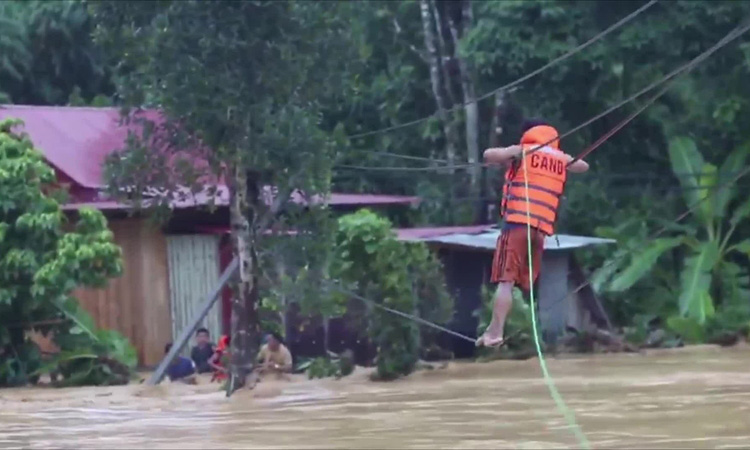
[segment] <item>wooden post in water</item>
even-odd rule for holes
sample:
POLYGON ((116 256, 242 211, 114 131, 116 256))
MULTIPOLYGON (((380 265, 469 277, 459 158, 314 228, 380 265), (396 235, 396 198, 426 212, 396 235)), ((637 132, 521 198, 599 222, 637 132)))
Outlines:
POLYGON ((152 375, 148 380, 146 385, 155 385, 161 382, 168 366, 184 347, 202 320, 203 320, 220 296, 222 290, 238 269, 238 259, 235 257, 222 274, 216 287, 205 300, 197 314, 192 320, 188 326, 184 328, 168 353, 161 361, 152 375))

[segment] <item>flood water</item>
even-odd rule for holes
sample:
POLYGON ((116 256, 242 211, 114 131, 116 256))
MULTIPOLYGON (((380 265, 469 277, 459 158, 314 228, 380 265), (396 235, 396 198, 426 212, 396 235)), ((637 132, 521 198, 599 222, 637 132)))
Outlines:
MULTIPOLYGON (((483 363, 452 363, 446 368, 420 372, 393 383, 369 383, 365 369, 341 380, 262 381, 254 391, 242 391, 227 400, 216 384, 187 385, 167 384, 152 388, 140 385, 106 388, 49 389, 47 388, 0 390, 0 448, 239 448, 562 448, 578 448, 578 444, 554 404, 541 377, 538 360, 483 363)), ((642 354, 590 355, 548 360, 550 370, 567 404, 573 409, 593 448, 746 448, 750 446, 750 346, 723 349, 704 347, 642 354)))

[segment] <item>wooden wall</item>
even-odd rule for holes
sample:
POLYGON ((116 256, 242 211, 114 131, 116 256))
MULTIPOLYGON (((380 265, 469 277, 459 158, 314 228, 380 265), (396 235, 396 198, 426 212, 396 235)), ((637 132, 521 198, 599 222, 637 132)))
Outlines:
POLYGON ((139 363, 144 366, 155 366, 164 355, 164 345, 172 340, 172 322, 170 308, 166 237, 162 231, 140 218, 126 218, 122 219, 111 219, 109 224, 116 242, 123 250, 124 269, 122 277, 112 280, 105 289, 79 289, 74 294, 84 307, 94 318, 98 327, 117 330, 130 339, 138 353, 139 363))

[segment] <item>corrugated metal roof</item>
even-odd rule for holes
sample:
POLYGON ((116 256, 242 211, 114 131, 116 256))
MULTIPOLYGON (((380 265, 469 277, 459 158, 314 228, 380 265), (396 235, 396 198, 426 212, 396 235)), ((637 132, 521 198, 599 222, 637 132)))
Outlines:
MULTIPOLYGON (((494 251, 496 246, 497 240, 500 235, 500 229, 491 229, 477 234, 457 233, 451 233, 442 235, 423 238, 406 238, 401 240, 414 241, 421 241, 429 243, 463 247, 468 248, 485 251, 494 251)), ((611 244, 617 243, 612 239, 607 239, 592 237, 578 236, 562 234, 545 238, 544 246, 545 250, 570 250, 592 245, 611 244)))
MULTIPOLYGON (((42 151, 49 162, 82 186, 90 188, 102 188, 102 164, 108 155, 123 148, 129 130, 136 130, 134 126, 120 126, 120 111, 116 108, 70 107, 12 105, 0 105, 0 120, 15 118, 25 121, 22 130, 29 135, 36 147, 42 151)), ((142 116, 150 120, 155 120, 159 117, 157 111, 144 111, 142 116)))
POLYGON ((421 240, 458 233, 471 235, 484 232, 490 229, 494 225, 486 225, 461 226, 441 227, 409 228, 396 230, 398 239, 406 241, 421 240))

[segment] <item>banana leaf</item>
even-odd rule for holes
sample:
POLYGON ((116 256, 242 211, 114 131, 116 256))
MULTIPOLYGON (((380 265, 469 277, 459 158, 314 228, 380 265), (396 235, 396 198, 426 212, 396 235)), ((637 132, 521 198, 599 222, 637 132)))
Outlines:
POLYGON ((679 297, 680 312, 684 316, 694 318, 701 324, 714 313, 713 300, 710 295, 709 291, 711 284, 711 273, 718 260, 719 252, 716 243, 712 241, 706 241, 698 253, 686 259, 681 274, 681 293, 679 297))
MULTIPOLYGON (((721 187, 718 183, 718 171, 717 167, 706 162, 701 169, 701 173, 699 177, 698 201, 700 202, 696 210, 701 221, 704 225, 709 226, 713 223, 716 216, 716 210, 715 206, 716 198, 714 196, 721 192, 725 192, 732 189, 730 186, 721 187)), ((694 204, 688 204, 690 208, 694 204)))
POLYGON ((746 239, 732 246, 727 250, 730 251, 738 251, 747 254, 750 258, 750 239, 746 239))
POLYGON ((625 257, 629 252, 625 249, 619 249, 613 256, 613 257, 607 260, 596 270, 591 278, 591 285, 595 292, 602 292, 602 290, 611 280, 614 275, 626 264, 627 260, 625 257))
POLYGON ((747 143, 734 150, 725 160, 721 166, 718 173, 718 180, 719 186, 715 196, 715 213, 717 218, 724 217, 727 211, 728 206, 731 201, 741 190, 735 186, 731 186, 730 183, 735 177, 739 176, 739 172, 745 168, 745 163, 750 152, 750 143, 747 143))
POLYGON ((699 188, 700 173, 704 165, 704 159, 697 149, 693 140, 687 137, 677 137, 670 142, 668 149, 672 170, 680 182, 687 204, 692 205, 698 202, 699 198, 698 190, 699 188))
POLYGON ((660 256, 665 252, 681 244, 683 239, 679 237, 677 238, 669 238, 655 239, 642 251, 631 258, 630 263, 623 272, 616 276, 610 285, 609 290, 613 292, 623 292, 631 287, 650 271, 660 256))
MULTIPOLYGON (((715 271, 715 280, 719 283, 722 302, 722 310, 729 306, 736 306, 734 305, 749 306, 746 299, 750 298, 750 292, 747 287, 747 275, 743 276, 744 270, 738 265, 729 261, 720 261, 715 271)), ((748 243, 750 246, 750 239, 748 243)))
POLYGON ((732 226, 736 226, 750 215, 750 201, 746 200, 737 207, 734 211, 730 220, 730 223, 732 226))
POLYGON ((71 330, 71 334, 78 334, 83 333, 95 341, 98 341, 99 339, 96 333, 96 327, 93 318, 84 310, 79 306, 77 301, 74 298, 70 297, 63 301, 55 301, 54 304, 65 316, 76 324, 71 330))

